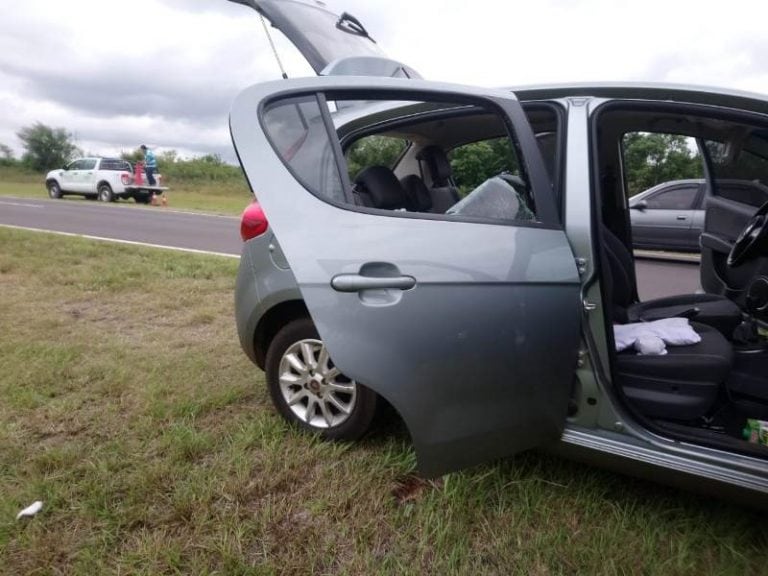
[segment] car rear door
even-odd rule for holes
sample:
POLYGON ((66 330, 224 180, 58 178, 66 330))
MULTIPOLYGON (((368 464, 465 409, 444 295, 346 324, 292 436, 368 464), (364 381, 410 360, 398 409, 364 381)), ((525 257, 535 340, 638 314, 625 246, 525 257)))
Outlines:
POLYGON ((80 173, 77 186, 78 191, 85 193, 91 192, 95 193, 96 189, 97 168, 100 161, 99 159, 87 159, 83 161, 83 168, 80 173))
MULTIPOLYGON (((517 100, 511 94, 409 80, 350 78, 319 78, 277 82, 251 87, 235 100, 230 119, 232 138, 246 175, 289 262, 311 316, 334 361, 344 373, 376 391, 396 408, 410 430, 422 474, 435 475, 557 440, 563 429, 576 366, 581 314, 579 277, 571 248, 556 214, 552 189, 535 140, 517 100), (488 108, 514 133, 536 205, 536 223, 452 214, 425 214, 365 207, 355 203, 340 140, 393 120, 392 107, 411 101, 428 102, 414 108, 442 118, 441 106, 488 108), (327 101, 372 101, 385 95, 390 103, 351 108, 329 105, 327 101)), ((404 122, 420 115, 401 105, 404 122)), ((438 131, 442 125, 438 118, 429 126, 438 131)))

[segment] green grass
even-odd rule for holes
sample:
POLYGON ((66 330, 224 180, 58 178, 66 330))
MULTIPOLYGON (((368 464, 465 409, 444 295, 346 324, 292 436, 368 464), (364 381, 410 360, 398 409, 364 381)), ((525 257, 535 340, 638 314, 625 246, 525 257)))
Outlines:
POLYGON ((768 552, 763 515, 659 486, 534 453, 427 482, 413 478, 414 456, 406 434, 396 423, 355 445, 324 443, 284 425, 269 405, 262 373, 248 362, 236 342, 231 295, 237 264, 234 260, 136 248, 0 228, 0 574, 352 574, 765 574, 768 552), (44 510, 34 518, 16 522, 17 511, 40 498, 44 510))
MULTIPOLYGON (((244 180, 220 182, 208 182, 196 179, 190 180, 181 179, 164 182, 170 189, 167 193, 169 207, 177 209, 190 210, 229 215, 239 215, 253 198, 244 180)), ((48 198, 44 183, 44 175, 26 171, 13 167, 0 167, 0 196, 12 196, 26 198, 48 198)), ((79 202, 88 202, 82 196, 66 196, 64 201, 79 202)), ((120 201, 120 204, 132 207, 136 206, 133 200, 120 201)))

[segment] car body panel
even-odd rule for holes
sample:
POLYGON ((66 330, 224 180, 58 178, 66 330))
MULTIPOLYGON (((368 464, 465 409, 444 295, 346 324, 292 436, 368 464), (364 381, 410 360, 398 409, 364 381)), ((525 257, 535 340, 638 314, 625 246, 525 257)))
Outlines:
POLYGON ((703 201, 706 186, 704 180, 677 180, 659 184, 632 197, 629 202, 632 231, 633 246, 637 248, 660 249, 673 249, 691 251, 699 251, 699 238, 703 229, 704 218, 703 201), (653 201, 664 194, 686 191, 690 198, 690 206, 671 209, 654 207, 653 201), (640 203, 648 203, 647 208, 639 208, 640 203))
MULTIPOLYGON (((360 91, 381 89, 419 95, 490 98, 523 114, 511 95, 457 86, 388 79, 330 78, 273 83, 252 87, 239 96, 231 112, 231 130, 241 163, 284 251, 313 320, 336 365, 349 377, 360 381, 390 401, 406 422, 416 448, 421 473, 435 475, 555 440, 563 429, 577 356, 581 310, 579 276, 565 232, 553 226, 520 226, 385 215, 336 206, 319 199, 300 185, 275 152, 258 123, 258 109, 265 100, 289 93, 349 89, 360 91), (345 292, 331 286, 340 275, 368 275, 379 277, 393 275, 414 280, 413 288, 345 292)), ((526 159, 535 173, 546 174, 536 146, 534 157, 526 159)), ((544 190, 537 190, 537 202, 552 191, 545 176, 544 190)))
POLYGON ((329 11, 322 2, 298 0, 229 0, 235 3, 251 7, 265 17, 293 43, 317 74, 328 75, 351 75, 420 78, 417 73, 404 64, 388 59, 358 20, 345 12, 340 16, 329 11))

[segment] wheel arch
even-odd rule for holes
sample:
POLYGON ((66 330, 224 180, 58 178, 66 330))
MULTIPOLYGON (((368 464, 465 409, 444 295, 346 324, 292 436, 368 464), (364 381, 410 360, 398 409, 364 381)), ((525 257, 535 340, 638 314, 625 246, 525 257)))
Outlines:
POLYGON ((312 318, 303 300, 289 300, 280 303, 273 307, 265 313, 259 321, 254 331, 253 344, 254 354, 256 363, 263 371, 265 368, 267 351, 270 345, 280 328, 289 322, 303 317, 312 318))
POLYGON ((98 190, 102 185, 106 185, 111 189, 109 190, 114 191, 113 185, 109 181, 105 179, 101 179, 97 184, 96 189, 98 190))

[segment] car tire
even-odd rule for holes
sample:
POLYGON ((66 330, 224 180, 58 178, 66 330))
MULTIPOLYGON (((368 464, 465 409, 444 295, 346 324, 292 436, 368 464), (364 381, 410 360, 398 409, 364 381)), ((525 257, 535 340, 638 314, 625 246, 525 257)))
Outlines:
POLYGON ((105 202, 113 202, 115 199, 113 192, 108 183, 99 185, 97 194, 100 201, 105 202))
POLYGON ((56 181, 50 181, 47 186, 50 199, 61 199, 62 195, 61 189, 59 185, 56 181))
POLYGON ((370 429, 375 416, 378 397, 375 392, 344 376, 332 363, 313 323, 310 318, 300 318, 289 323, 278 332, 269 347, 266 357, 266 377, 271 398, 279 413, 292 424, 328 439, 346 441, 359 439, 370 429))

